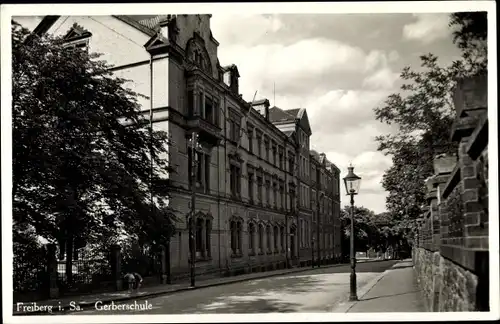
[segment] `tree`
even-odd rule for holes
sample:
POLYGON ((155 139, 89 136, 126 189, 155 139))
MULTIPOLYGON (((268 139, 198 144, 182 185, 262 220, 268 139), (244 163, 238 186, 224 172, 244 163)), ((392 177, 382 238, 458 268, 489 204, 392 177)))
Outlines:
POLYGON ((74 249, 91 243, 102 244, 111 242, 110 238, 122 233, 129 235, 136 232, 144 239, 149 233, 157 242, 165 240, 164 234, 172 235, 173 231, 157 233, 173 226, 173 213, 163 202, 168 195, 166 190, 157 190, 158 201, 153 203, 150 198, 150 191, 161 187, 162 182, 161 171, 173 171, 164 159, 158 157, 166 153, 169 142, 166 132, 150 130, 140 111, 136 93, 125 88, 125 79, 114 77, 110 71, 111 65, 98 60, 99 54, 90 54, 83 50, 67 47, 61 38, 48 36, 38 37, 12 21, 12 57, 13 179, 13 210, 14 232, 21 234, 32 228, 39 237, 52 242, 57 242, 66 256, 67 279, 71 282, 72 257, 74 249))
POLYGON ((462 55, 472 74, 487 72, 487 12, 459 12, 450 15, 450 27, 454 28, 453 35, 453 41, 462 51, 462 55))
POLYGON ((420 215, 426 192, 424 180, 433 174, 433 158, 440 153, 456 153, 456 143, 449 142, 449 133, 454 117, 454 110, 452 95, 457 80, 467 76, 487 72, 487 21, 485 12, 471 12, 467 13, 455 13, 450 16, 450 26, 455 28, 453 41, 462 51, 463 60, 453 62, 447 67, 439 67, 436 56, 429 54, 420 56, 422 69, 418 71, 406 66, 399 77, 404 81, 400 92, 390 95, 382 106, 374 109, 377 120, 392 125, 396 125, 400 128, 396 134, 378 136, 379 150, 392 157, 393 165, 384 175, 382 184, 389 194, 387 198, 387 209, 396 220, 404 223, 404 227, 415 227, 414 219, 420 215))
POLYGON ((379 136, 375 139, 379 142, 379 150, 392 157, 393 165, 384 174, 382 183, 384 188, 388 191, 387 204, 388 211, 398 220, 413 219, 418 216, 426 194, 424 180, 433 174, 433 159, 436 154, 456 152, 456 144, 449 141, 449 130, 452 124, 454 116, 454 110, 452 102, 452 92, 456 78, 461 75, 463 64, 455 61, 451 66, 443 68, 438 65, 437 57, 431 54, 420 56, 423 68, 419 71, 415 71, 408 67, 404 68, 400 77, 405 82, 401 87, 402 93, 393 94, 389 96, 382 106, 374 109, 377 120, 390 124, 396 124, 399 128, 398 133, 379 136))

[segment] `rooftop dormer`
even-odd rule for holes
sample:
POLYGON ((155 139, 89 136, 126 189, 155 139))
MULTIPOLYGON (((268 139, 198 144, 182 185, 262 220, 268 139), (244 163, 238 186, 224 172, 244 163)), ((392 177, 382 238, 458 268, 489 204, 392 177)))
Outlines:
POLYGON ((268 99, 260 99, 262 100, 257 100, 252 103, 252 107, 262 115, 267 120, 269 120, 269 109, 270 103, 268 99))

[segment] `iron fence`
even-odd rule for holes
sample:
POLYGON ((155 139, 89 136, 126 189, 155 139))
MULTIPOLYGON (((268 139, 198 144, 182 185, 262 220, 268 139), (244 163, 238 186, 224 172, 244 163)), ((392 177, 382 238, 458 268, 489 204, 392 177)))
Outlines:
POLYGON ((76 260, 72 260, 71 280, 67 277, 66 266, 66 260, 59 260, 57 268, 58 280, 58 288, 64 292, 73 291, 80 292, 91 291, 97 288, 104 288, 109 284, 110 286, 112 279, 111 266, 109 258, 103 257, 99 257, 91 256, 82 251, 78 253, 80 257, 76 260))

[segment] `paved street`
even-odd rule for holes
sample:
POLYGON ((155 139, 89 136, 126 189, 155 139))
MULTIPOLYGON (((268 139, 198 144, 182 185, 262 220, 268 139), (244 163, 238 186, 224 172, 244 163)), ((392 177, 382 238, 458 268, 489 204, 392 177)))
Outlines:
MULTIPOLYGON (((348 297, 350 269, 348 265, 336 267, 324 268, 284 276, 259 279, 219 286, 204 288, 191 291, 187 291, 151 298, 146 298, 116 303, 114 305, 134 304, 145 305, 147 301, 151 309, 147 310, 97 310, 93 307, 79 311, 75 311, 71 314, 91 315, 126 314, 181 314, 224 313, 255 313, 278 312, 330 312, 333 306, 348 297)), ((379 262, 358 263, 357 268, 358 287, 362 287, 373 278, 396 263, 395 261, 383 261, 379 262)))

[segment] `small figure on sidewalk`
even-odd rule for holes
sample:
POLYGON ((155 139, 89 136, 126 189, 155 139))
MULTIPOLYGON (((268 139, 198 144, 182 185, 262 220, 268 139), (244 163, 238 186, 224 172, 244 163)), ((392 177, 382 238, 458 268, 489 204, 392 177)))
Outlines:
POLYGON ((142 276, 139 273, 135 272, 130 272, 132 273, 127 273, 124 277, 124 278, 127 283, 127 289, 130 291, 128 292, 138 291, 141 285, 143 280, 142 276))

